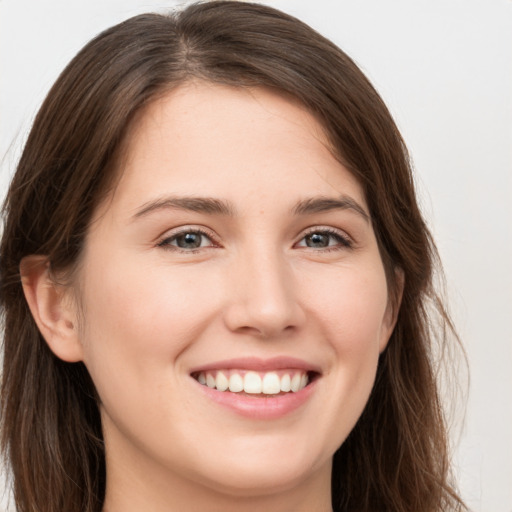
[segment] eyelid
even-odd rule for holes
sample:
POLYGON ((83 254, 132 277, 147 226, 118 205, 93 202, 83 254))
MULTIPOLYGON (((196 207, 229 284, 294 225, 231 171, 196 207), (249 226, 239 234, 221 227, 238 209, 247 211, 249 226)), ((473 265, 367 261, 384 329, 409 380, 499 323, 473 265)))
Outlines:
MULTIPOLYGON (((219 237, 210 229, 200 225, 186 225, 167 230, 157 238, 155 245, 162 248, 187 253, 188 254, 213 247, 221 247, 219 237), (174 239, 185 233, 198 233, 205 236, 211 241, 211 245, 194 249, 185 249, 172 245, 168 243, 170 239, 174 239)), ((302 231, 294 245, 297 246, 307 236, 314 233, 323 233, 340 239, 340 245, 329 246, 324 248, 314 249, 320 251, 336 250, 341 248, 346 249, 354 248, 354 239, 343 230, 332 226, 318 225, 308 227, 302 231)))
POLYGON ((155 246, 180 252, 192 253, 199 250, 203 250, 212 247, 220 247, 219 237, 211 230, 203 226, 197 225, 184 225, 170 230, 166 230, 163 234, 158 237, 155 246), (188 249, 186 250, 176 246, 171 245, 166 242, 179 236, 186 233, 198 233, 205 236, 210 239, 213 245, 206 247, 202 247, 194 249, 188 249))
MULTIPOLYGON (((312 226, 307 228, 301 233, 300 237, 294 245, 296 246, 301 241, 307 236, 314 233, 321 233, 330 235, 341 239, 342 248, 346 249, 350 249, 354 247, 355 242, 351 236, 345 231, 341 229, 332 226, 318 225, 316 226, 312 226)), ((316 249, 325 251, 340 249, 340 246, 331 246, 326 248, 316 249)))

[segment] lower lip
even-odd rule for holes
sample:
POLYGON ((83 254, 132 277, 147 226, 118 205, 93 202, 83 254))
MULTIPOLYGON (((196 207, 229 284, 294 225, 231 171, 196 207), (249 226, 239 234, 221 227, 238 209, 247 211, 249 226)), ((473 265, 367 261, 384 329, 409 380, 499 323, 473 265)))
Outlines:
POLYGON ((316 380, 315 380, 299 391, 276 396, 270 396, 254 395, 254 397, 226 391, 220 391, 206 386, 195 381, 205 395, 210 399, 242 416, 254 419, 259 419, 263 420, 276 419, 285 416, 305 404, 311 396, 315 388, 316 380))

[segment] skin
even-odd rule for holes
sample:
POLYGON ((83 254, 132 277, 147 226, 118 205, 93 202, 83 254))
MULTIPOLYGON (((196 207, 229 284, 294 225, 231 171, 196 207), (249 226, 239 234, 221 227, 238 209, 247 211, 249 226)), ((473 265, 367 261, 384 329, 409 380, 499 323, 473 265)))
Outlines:
POLYGON ((296 102, 264 89, 239 89, 197 82, 184 85, 149 106, 130 132, 118 187, 97 211, 87 237, 74 289, 64 291, 49 280, 45 265, 22 263, 23 285, 34 316, 51 349, 65 361, 84 361, 98 390, 106 443, 107 477, 106 512, 155 511, 329 511, 332 456, 351 431, 364 408, 375 379, 378 356, 385 347, 395 323, 383 266, 362 190, 356 179, 332 156, 320 123, 296 102), (290 413, 267 421, 243 416, 210 400, 190 374, 195 367, 237 357, 268 357, 293 356, 317 367, 319 375, 306 402, 290 413), (155 204, 170 198, 207 197, 230 204, 231 212, 214 213, 155 204), (345 201, 345 207, 297 213, 294 209, 299 202, 319 198, 345 201), (190 232, 202 242, 198 249, 180 248, 177 233, 190 232), (313 232, 320 235, 321 244, 308 247, 313 232))

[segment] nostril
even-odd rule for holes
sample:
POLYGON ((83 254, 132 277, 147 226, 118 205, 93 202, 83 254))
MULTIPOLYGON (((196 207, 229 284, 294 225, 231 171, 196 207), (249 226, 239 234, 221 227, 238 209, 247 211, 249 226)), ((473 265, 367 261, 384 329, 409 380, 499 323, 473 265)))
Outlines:
POLYGON ((258 326, 242 326, 237 328, 235 332, 264 339, 270 339, 278 337, 283 336, 283 334, 289 335, 296 330, 296 326, 292 325, 285 326, 283 329, 281 326, 274 326, 267 324, 263 325, 263 323, 258 326))

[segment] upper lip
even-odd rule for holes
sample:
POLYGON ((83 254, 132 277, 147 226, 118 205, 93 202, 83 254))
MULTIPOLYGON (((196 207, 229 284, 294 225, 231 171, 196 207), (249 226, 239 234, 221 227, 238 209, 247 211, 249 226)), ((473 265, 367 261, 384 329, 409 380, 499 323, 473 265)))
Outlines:
POLYGON ((286 356, 280 356, 266 359, 255 357, 251 357, 235 358, 217 361, 193 368, 190 373, 204 372, 209 370, 234 369, 240 369, 257 371, 262 372, 286 369, 301 369, 310 372, 321 373, 320 368, 316 365, 298 358, 286 356))

